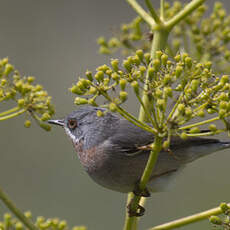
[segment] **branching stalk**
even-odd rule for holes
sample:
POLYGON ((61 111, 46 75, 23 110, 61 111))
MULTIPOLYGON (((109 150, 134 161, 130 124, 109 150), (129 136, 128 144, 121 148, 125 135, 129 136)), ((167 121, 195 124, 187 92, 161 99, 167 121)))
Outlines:
POLYGON ((23 113, 26 112, 26 109, 21 109, 20 111, 13 113, 3 116, 0 117, 0 121, 6 120, 14 117, 18 116, 23 113))
POLYGON ((0 187, 0 198, 2 201, 10 210, 26 227, 31 230, 38 230, 34 224, 27 218, 25 216, 15 205, 3 191, 0 187))
MULTIPOLYGON (((176 220, 160 225, 157 226, 150 229, 148 230, 166 230, 178 228, 183 226, 186 225, 194 223, 208 218, 209 217, 213 215, 218 215, 223 213, 223 212, 220 207, 218 207, 202 212, 189 216, 176 220)), ((228 205, 229 207, 230 203, 226 205, 228 205)))

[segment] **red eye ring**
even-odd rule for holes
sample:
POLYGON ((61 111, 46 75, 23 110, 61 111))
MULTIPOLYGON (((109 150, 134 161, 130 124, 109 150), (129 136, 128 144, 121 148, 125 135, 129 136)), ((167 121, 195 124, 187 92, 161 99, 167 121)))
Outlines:
POLYGON ((70 129, 75 129, 77 126, 77 121, 74 119, 69 119, 68 122, 68 124, 67 124, 70 129))

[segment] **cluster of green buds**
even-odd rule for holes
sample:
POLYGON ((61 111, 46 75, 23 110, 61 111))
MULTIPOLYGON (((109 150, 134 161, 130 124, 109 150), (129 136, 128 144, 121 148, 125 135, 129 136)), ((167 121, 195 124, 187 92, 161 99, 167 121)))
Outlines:
MULTIPOLYGON (((98 106, 97 97, 104 97, 104 106, 113 112, 117 112, 130 121, 144 129, 154 133, 161 133, 168 138, 168 144, 171 134, 178 135, 182 137, 212 135, 222 132, 229 131, 230 99, 230 81, 229 76, 225 75, 219 77, 214 75, 211 68, 212 63, 208 61, 202 64, 195 61, 185 53, 176 55, 174 59, 170 59, 167 54, 157 51, 155 60, 150 60, 150 53, 144 53, 143 50, 137 50, 135 55, 127 57, 120 66, 117 59, 111 59, 111 67, 107 65, 99 66, 95 74, 89 71, 86 72, 86 78, 80 78, 76 84, 71 87, 71 92, 78 95, 75 99, 75 104, 79 105, 86 104, 98 106), (151 126, 139 121, 120 106, 126 101, 130 92, 129 88, 132 88, 137 99, 142 106, 147 116, 151 126), (149 98, 150 104, 148 108, 146 108, 141 97, 141 91, 149 98), (204 133, 199 129, 201 125, 210 124, 208 132, 204 133), (185 124, 197 117, 202 118, 202 121, 187 125, 185 124), (221 120, 225 128, 217 128, 214 121, 221 120), (204 119, 209 114, 213 115, 211 119, 204 119)), ((102 116, 101 111, 98 115, 102 116)))
MULTIPOLYGON (((68 226, 66 221, 64 220, 60 220, 57 218, 51 218, 45 219, 44 217, 40 216, 36 218, 35 223, 34 223, 37 228, 41 230, 68 230, 70 229, 68 226)), ((7 213, 5 213, 2 221, 0 221, 0 230, 10 230, 8 229, 15 230, 19 230, 28 229, 17 219, 12 217, 11 214, 7 213)), ((30 220, 33 221, 32 215, 30 211, 28 211, 23 214, 30 220)), ((82 226, 75 226, 71 229, 74 230, 86 230, 86 227, 82 226)))
MULTIPOLYGON (((211 15, 205 16, 207 6, 203 5, 201 6, 188 17, 182 21, 172 30, 172 34, 170 38, 169 43, 166 49, 166 53, 172 58, 183 49, 199 62, 212 61, 215 72, 222 73, 229 73, 230 68, 228 63, 230 59, 230 49, 229 45, 230 39, 230 16, 227 16, 225 9, 219 1, 214 6, 211 15)), ((126 56, 133 54, 136 50, 141 49, 145 52, 150 51, 152 32, 146 23, 139 17, 134 19, 134 20, 127 24, 122 24, 120 31, 113 37, 107 40, 103 37, 98 38, 98 43, 100 46, 100 53, 107 54, 113 53, 122 47, 122 53, 126 56)), ((164 3, 165 20, 169 20, 185 7, 178 1, 174 1, 171 5, 167 2, 164 3)))
POLYGON ((222 3, 216 2, 213 8, 212 12, 208 17, 204 17, 205 12, 207 7, 203 6, 199 7, 198 10, 193 13, 191 17, 189 17, 185 20, 178 24, 173 31, 172 44, 172 49, 174 54, 179 51, 182 47, 194 57, 198 61, 212 61, 214 66, 213 67, 217 72, 221 73, 225 72, 229 72, 230 50, 230 16, 227 15, 222 3))
POLYGON ((3 58, 5 59, 0 60, 0 103, 10 104, 11 100, 16 106, 12 108, 5 111, 0 111, 0 121, 6 120, 17 116, 21 114, 26 114, 25 127, 30 127, 31 122, 28 118, 30 114, 34 118, 39 125, 39 126, 48 131, 50 130, 50 126, 44 122, 49 119, 54 113, 54 108, 51 102, 51 98, 41 85, 37 84, 34 84, 35 79, 33 76, 23 77, 18 72, 12 65, 8 63, 8 58, 3 58))
POLYGON ((209 220, 214 226, 219 228, 220 229, 226 230, 230 230, 230 207, 225 203, 221 203, 220 206, 221 212, 222 210, 223 215, 222 217, 216 216, 211 216, 209 219, 209 220))
POLYGON ((120 48, 122 48, 122 53, 125 57, 139 49, 141 49, 145 51, 149 50, 150 46, 151 35, 149 33, 150 39, 148 39, 147 28, 147 26, 142 19, 138 16, 128 24, 122 24, 119 32, 115 33, 115 36, 107 40, 103 37, 98 38, 97 43, 98 43, 100 47, 99 52, 102 54, 111 54, 115 52, 120 48))

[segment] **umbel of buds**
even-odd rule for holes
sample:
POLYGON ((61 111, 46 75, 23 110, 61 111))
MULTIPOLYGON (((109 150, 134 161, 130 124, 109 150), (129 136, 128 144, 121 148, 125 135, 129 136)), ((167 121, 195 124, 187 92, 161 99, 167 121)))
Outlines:
POLYGON ((212 135, 229 130, 229 126, 228 116, 230 115, 230 80, 228 75, 216 76, 212 70, 212 63, 208 61, 202 64, 195 61, 186 53, 178 54, 171 60, 167 54, 160 51, 156 51, 156 57, 153 61, 149 59, 149 54, 141 50, 137 50, 135 54, 126 58, 121 65, 117 59, 112 59, 109 67, 105 65, 97 67, 95 74, 87 70, 85 78, 80 78, 70 89, 71 92, 78 95, 75 99, 75 104, 79 105, 86 104, 97 106, 97 100, 102 97, 104 101, 104 107, 113 112, 117 112, 135 124, 149 131, 154 133, 157 129, 161 131, 163 136, 168 137, 168 142, 164 146, 169 146, 170 135, 178 135, 184 139, 190 136, 204 136, 201 125, 209 124, 209 130, 206 135, 212 135), (151 125, 140 122, 132 115, 123 109, 122 105, 127 102, 128 97, 132 92, 144 109, 151 125), (141 94, 145 94, 148 97, 150 104, 149 108, 145 108, 141 94), (200 117, 204 119, 202 122, 185 125, 196 117, 200 117), (219 128, 213 123, 217 120, 221 120, 225 127, 224 129, 219 128), (205 115, 211 114, 213 118, 205 120, 205 115), (148 80, 146 81, 146 74, 148 80))
POLYGON ((26 77, 22 77, 19 73, 12 65, 8 63, 8 59, 7 58, 0 60, 0 102, 12 100, 15 104, 15 107, 6 111, 0 111, 0 121, 2 121, 19 115, 23 113, 27 115, 24 125, 27 128, 31 126, 31 121, 27 119, 30 114, 42 128, 49 131, 51 127, 47 123, 43 122, 51 118, 54 113, 54 108, 51 102, 51 98, 43 88, 40 84, 34 84, 35 77, 31 76, 26 77))

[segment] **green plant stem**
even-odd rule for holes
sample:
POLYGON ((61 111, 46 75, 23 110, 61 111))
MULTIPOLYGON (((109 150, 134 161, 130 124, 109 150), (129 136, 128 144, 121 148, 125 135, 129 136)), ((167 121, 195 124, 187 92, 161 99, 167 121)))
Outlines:
POLYGON ((164 6, 165 8, 165 4, 164 0, 161 0, 160 7, 160 16, 161 20, 163 20, 164 22, 165 16, 165 10, 164 6))
POLYGON ((17 107, 15 107, 11 109, 5 111, 1 113, 0 112, 0 117, 3 116, 7 115, 7 114, 15 112, 19 110, 20 109, 17 105, 17 107))
POLYGON ((23 113, 26 112, 26 109, 21 109, 20 111, 4 116, 0 117, 0 121, 6 120, 14 117, 18 116, 23 113))
MULTIPOLYGON (((155 138, 153 146, 154 146, 151 152, 147 163, 144 171, 140 180, 139 186, 140 190, 144 190, 149 180, 153 170, 158 157, 158 155, 161 150, 162 146, 162 142, 163 138, 158 136, 155 136, 155 138)), ((137 217, 129 217, 127 213, 125 223, 124 230, 135 230, 137 226, 137 217)), ((133 196, 132 204, 130 208, 132 211, 136 211, 141 198, 140 196, 133 196)), ((127 200, 131 200, 132 195, 129 195, 129 199, 127 200)))
POLYGON ((2 201, 16 217, 29 229, 32 230, 38 230, 34 224, 27 218, 25 216, 15 205, 3 191, 0 187, 0 198, 2 201))
POLYGON ((150 25, 151 28, 154 24, 155 26, 155 22, 154 20, 140 5, 134 0, 126 0, 138 14, 145 22, 146 20, 146 23, 150 25))
POLYGON ((212 122, 216 121, 220 119, 219 117, 220 116, 216 117, 206 120, 192 124, 184 126, 179 128, 179 130, 183 130, 188 129, 199 126, 212 122))
POLYGON ((204 0, 194 0, 192 1, 183 8, 185 9, 183 9, 176 15, 171 19, 169 21, 165 22, 165 26, 170 30, 177 24, 182 20, 189 15, 196 9, 206 1, 204 0))
MULTIPOLYGON (((192 223, 200 221, 206 219, 211 216, 214 215, 218 215, 223 213, 220 207, 215 207, 217 208, 210 209, 203 212, 202 212, 189 216, 176 220, 160 225, 154 227, 149 229, 150 230, 167 230, 181 227, 185 225, 192 224, 192 223)), ((226 205, 228 205, 229 207, 230 203, 226 205)))
POLYGON ((161 24, 162 23, 161 20, 157 14, 150 1, 151 0, 145 0, 145 2, 148 8, 150 13, 151 13, 152 16, 155 21, 156 24, 161 24))
MULTIPOLYGON (((163 28, 155 31, 154 32, 154 36, 152 44, 151 53, 151 58, 152 60, 155 59, 156 55, 156 51, 163 50, 164 50, 167 44, 168 35, 169 35, 168 31, 166 30, 162 27, 163 28)), ((143 93, 142 100, 146 108, 150 108, 150 102, 148 94, 145 92, 148 92, 148 84, 149 78, 148 73, 147 71, 146 80, 146 84, 145 82, 143 93)), ((139 116, 139 120, 141 121, 145 121, 148 119, 142 106, 140 109, 139 116)))

